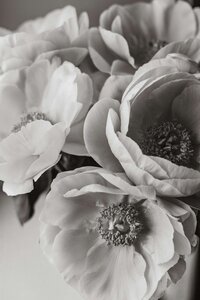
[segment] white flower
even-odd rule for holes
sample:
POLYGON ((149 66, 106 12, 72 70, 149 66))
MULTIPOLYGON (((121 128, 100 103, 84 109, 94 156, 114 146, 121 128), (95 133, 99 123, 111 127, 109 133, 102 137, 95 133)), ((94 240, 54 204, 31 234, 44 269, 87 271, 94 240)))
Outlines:
POLYGON ((40 243, 43 250, 49 259, 58 269, 67 283, 76 288, 86 299, 90 300, 141 300, 158 299, 163 293, 170 282, 175 282, 183 275, 185 268, 184 256, 191 254, 191 244, 196 241, 194 235, 196 224, 195 214, 188 206, 175 199, 164 199, 156 198, 151 187, 139 186, 133 186, 123 174, 113 174, 99 168, 83 168, 70 172, 60 173, 54 181, 50 192, 47 197, 41 217, 42 227, 41 225, 40 243))
POLYGON ((72 64, 68 62, 61 64, 59 58, 54 58, 51 63, 47 60, 39 60, 26 69, 20 71, 16 70, 8 72, 0 77, 0 134, 1 138, 0 145, 0 178, 3 182, 3 189, 7 194, 12 195, 20 194, 30 192, 33 188, 33 181, 36 181, 42 173, 59 161, 61 150, 70 153, 81 155, 87 154, 83 140, 83 126, 84 120, 92 101, 92 84, 88 75, 81 73, 79 69, 72 64))
POLYGON ((93 106, 87 115, 84 127, 84 136, 87 149, 91 156, 103 167, 115 172, 120 172, 124 171, 133 183, 154 186, 159 195, 182 197, 192 195, 200 191, 199 152, 199 94, 200 86, 197 77, 187 72, 196 73, 199 67, 197 63, 180 54, 174 55, 170 54, 165 58, 152 60, 138 69, 134 76, 133 80, 127 88, 122 97, 121 102, 109 97, 102 99, 93 106))
POLYGON ((88 54, 87 43, 88 45, 88 33, 87 35, 89 24, 87 14, 83 13, 78 19, 76 11, 74 7, 68 6, 62 10, 52 12, 44 18, 23 24, 20 28, 20 32, 12 33, 0 37, 0 74, 1 74, 9 70, 18 69, 28 66, 38 59, 45 58, 51 59, 55 56, 59 56, 63 61, 67 60, 78 66, 88 54))
POLYGON ((128 5, 120 6, 115 4, 101 14, 100 20, 100 24, 99 28, 92 28, 90 34, 90 54, 93 61, 97 68, 103 72, 114 74, 118 74, 122 71, 128 74, 133 73, 137 67, 150 60, 155 53, 164 45, 171 42, 184 40, 199 35, 200 13, 199 7, 194 9, 185 1, 165 0, 154 0, 148 3, 141 1, 128 5))

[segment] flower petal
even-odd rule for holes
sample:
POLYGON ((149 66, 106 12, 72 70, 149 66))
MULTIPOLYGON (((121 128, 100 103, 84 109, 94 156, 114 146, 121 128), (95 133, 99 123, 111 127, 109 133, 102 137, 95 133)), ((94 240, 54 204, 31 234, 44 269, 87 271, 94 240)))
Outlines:
POLYGON ((111 169, 114 171, 119 172, 122 170, 119 164, 113 155, 110 149, 106 136, 105 127, 107 120, 107 114, 110 108, 112 108, 117 112, 119 108, 119 102, 111 99, 104 99, 99 101, 92 107, 87 116, 85 121, 84 130, 84 138, 87 150, 92 157, 101 165, 111 169))

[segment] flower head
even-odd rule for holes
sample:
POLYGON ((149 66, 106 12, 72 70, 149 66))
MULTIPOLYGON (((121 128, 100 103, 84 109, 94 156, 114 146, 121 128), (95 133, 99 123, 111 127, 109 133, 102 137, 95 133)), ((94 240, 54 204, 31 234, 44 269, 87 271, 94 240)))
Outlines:
POLYGON ((166 58, 158 59, 154 59, 142 67, 136 72, 132 81, 124 93, 120 103, 110 98, 104 99, 94 105, 87 116, 85 124, 85 140, 86 146, 89 152, 98 163, 105 168, 118 172, 124 170, 133 183, 137 184, 152 185, 154 186, 158 194, 170 196, 186 196, 194 194, 200 191, 199 152, 199 91, 200 87, 198 77, 195 73, 199 70, 198 64, 181 54, 169 54, 166 58), (91 127, 96 133, 94 138, 91 127))
POLYGON ((169 283, 180 278, 185 270, 184 256, 191 253, 191 244, 195 243, 194 234, 196 224, 195 215, 189 207, 177 200, 171 200, 156 198, 152 187, 138 186, 133 186, 123 174, 113 174, 98 168, 83 168, 59 174, 54 181, 50 192, 47 197, 41 217, 42 224, 40 238, 41 247, 50 260, 58 269, 66 281, 78 289, 80 293, 88 299, 104 300, 111 299, 121 300, 142 299, 150 299, 154 296, 160 297, 169 283))
POLYGON ((88 36, 87 34, 89 26, 89 21, 86 13, 82 13, 78 19, 76 9, 71 6, 67 6, 63 9, 54 11, 47 15, 46 17, 31 21, 26 22, 20 26, 17 32, 11 33, 0 37, 0 74, 9 71, 7 70, 21 69, 30 65, 37 60, 43 58, 51 59, 56 56, 59 56, 62 61, 69 61, 78 66, 84 60, 88 53, 88 36))
POLYGON ((33 181, 36 181, 47 169, 56 164, 60 157, 61 150, 70 153, 84 156, 87 152, 84 145, 83 136, 83 126, 84 120, 92 102, 93 92, 91 80, 88 75, 83 73, 70 62, 61 63, 60 59, 56 58, 51 61, 47 60, 39 60, 26 69, 10 71, 0 77, 0 109, 1 119, 0 134, 1 138, 0 145, 0 179, 4 181, 3 188, 6 193, 13 195, 30 192, 33 188, 33 181))
POLYGON ((149 3, 141 1, 125 6, 114 5, 102 13, 100 20, 100 27, 92 29, 90 35, 90 54, 95 65, 103 72, 114 74, 123 72, 130 73, 134 73, 134 70, 151 59, 157 51, 167 44, 175 41, 179 41, 194 37, 199 34, 199 26, 200 14, 199 9, 193 9, 186 1, 164 0, 154 0, 149 3))

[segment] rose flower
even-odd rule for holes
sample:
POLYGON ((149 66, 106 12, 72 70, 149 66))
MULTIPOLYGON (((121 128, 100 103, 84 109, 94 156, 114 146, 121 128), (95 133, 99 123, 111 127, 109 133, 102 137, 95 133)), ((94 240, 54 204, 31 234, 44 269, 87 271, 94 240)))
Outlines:
POLYGON ((40 237, 40 243, 43 250, 49 259, 57 268, 62 275, 65 281, 77 289, 86 299, 105 300, 113 299, 118 300, 141 300, 158 299, 163 293, 170 282, 175 282, 183 275, 185 268, 185 257, 191 253, 191 245, 197 243, 194 235, 196 224, 195 215, 189 206, 175 199, 167 200, 155 197, 153 188, 142 186, 133 186, 123 174, 113 174, 103 169, 88 167, 68 172, 60 173, 52 184, 51 190, 47 196, 44 208, 40 218, 42 223, 40 237))
POLYGON ((59 58, 54 58, 51 63, 49 60, 39 60, 26 69, 9 71, 0 77, 0 170, 0 178, 3 182, 3 190, 9 195, 14 195, 28 193, 33 189, 33 181, 35 181, 48 169, 57 163, 60 157, 61 150, 70 153, 84 156, 87 152, 84 145, 83 138, 83 126, 84 120, 92 101, 93 90, 91 80, 88 75, 83 73, 70 62, 64 62, 62 65, 59 58))
POLYGON ((91 156, 103 167, 116 172, 124 171, 132 182, 138 185, 153 185, 159 195, 182 197, 192 195, 200 191, 199 146, 200 141, 199 134, 200 83, 195 72, 199 71, 198 64, 179 54, 170 54, 166 58, 153 60, 140 68, 135 74, 133 80, 124 93, 121 102, 115 100, 111 98, 103 99, 94 105, 86 119, 84 133, 86 146, 91 156))
POLYGON ((149 61, 160 48, 167 44, 175 41, 179 41, 194 37, 199 35, 200 13, 199 8, 192 9, 189 3, 185 1, 165 0, 154 0, 149 3, 138 1, 130 5, 119 6, 115 4, 101 14, 100 20, 100 24, 99 28, 92 28, 90 34, 90 54, 93 61, 97 68, 103 72, 114 74, 125 73, 134 73, 136 68, 149 61))

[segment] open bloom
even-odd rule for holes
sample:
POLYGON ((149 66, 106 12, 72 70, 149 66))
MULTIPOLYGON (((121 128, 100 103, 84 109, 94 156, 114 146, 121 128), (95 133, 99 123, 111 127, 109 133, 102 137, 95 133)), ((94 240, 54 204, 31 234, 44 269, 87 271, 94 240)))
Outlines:
POLYGON ((195 215, 189 207, 176 199, 167 200, 155 198, 154 191, 151 187, 139 186, 133 186, 123 174, 113 174, 103 169, 88 167, 68 172, 60 173, 54 181, 50 192, 47 196, 46 202, 40 218, 42 223, 40 238, 41 247, 51 262, 58 268, 65 280, 78 290, 86 299, 105 300, 113 299, 118 300, 141 300, 158 299, 171 281, 175 282, 183 275, 185 268, 184 256, 191 254, 191 244, 196 243, 194 234, 196 223, 195 215))
POLYGON ((189 3, 185 1, 165 0, 154 0, 149 3, 139 1, 130 5, 121 6, 117 5, 113 5, 107 10, 103 12, 100 18, 100 27, 91 29, 90 38, 90 54, 95 65, 103 72, 117 74, 123 72, 132 74, 137 67, 150 60, 157 51, 165 45, 171 42, 184 40, 199 35, 200 12, 199 8, 192 9, 189 3))
POLYGON ((9 71, 0 77, 0 135, 1 139, 0 144, 0 180, 4 181, 3 189, 7 194, 12 195, 20 194, 30 192, 33 188, 33 181, 36 181, 47 169, 56 164, 60 157, 61 150, 70 153, 84 156, 87 152, 84 146, 83 137, 83 125, 85 117, 91 104, 93 91, 92 86, 91 79, 72 64, 68 62, 61 64, 59 58, 54 58, 51 63, 47 60, 41 60, 36 62, 25 70, 17 71, 19 70, 9 71))
POLYGON ((103 99, 94 105, 87 117, 85 123, 85 141, 88 151, 100 165, 115 172, 121 172, 124 170, 129 178, 137 185, 141 184, 154 186, 159 195, 176 196, 180 197, 192 195, 200 191, 199 152, 199 113, 200 103, 199 99, 200 85, 199 81, 196 77, 195 73, 198 69, 198 64, 180 55, 170 55, 165 58, 153 60, 140 68, 135 74, 133 80, 124 93, 121 103, 111 98, 103 99))
POLYGON ((63 10, 56 10, 45 17, 38 20, 30 21, 24 24, 19 28, 19 32, 7 34, 7 35, 0 37, 0 74, 9 70, 18 69, 31 65, 36 60, 42 58, 46 58, 50 59, 55 56, 59 56, 63 61, 67 60, 78 66, 88 54, 87 45, 88 36, 87 33, 89 26, 88 14, 84 13, 78 18, 75 8, 67 5, 63 10))

